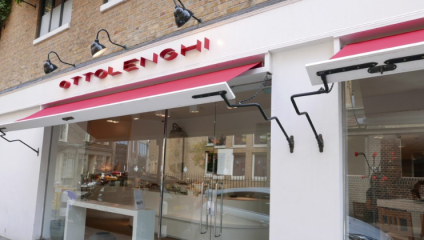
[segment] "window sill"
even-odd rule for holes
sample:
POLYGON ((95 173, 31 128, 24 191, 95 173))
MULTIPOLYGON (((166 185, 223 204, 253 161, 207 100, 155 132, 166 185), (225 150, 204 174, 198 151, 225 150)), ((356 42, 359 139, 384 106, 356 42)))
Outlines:
POLYGON ((240 181, 245 180, 245 176, 231 176, 231 180, 240 181))
POLYGON ((52 37, 70 28, 70 23, 68 23, 48 33, 41 36, 33 41, 33 45, 35 45, 52 37))
POLYGON ((269 146, 265 144, 264 144, 254 144, 253 147, 257 147, 260 148, 258 147, 265 148, 269 146))
POLYGON ((233 145, 232 147, 233 149, 240 148, 246 148, 246 145, 233 145))
POLYGON ((100 6, 100 12, 104 12, 112 8, 121 3, 125 2, 127 0, 110 0, 109 2, 104 4, 100 6))
POLYGON ((263 182, 267 181, 267 177, 253 177, 252 181, 259 182, 263 182))

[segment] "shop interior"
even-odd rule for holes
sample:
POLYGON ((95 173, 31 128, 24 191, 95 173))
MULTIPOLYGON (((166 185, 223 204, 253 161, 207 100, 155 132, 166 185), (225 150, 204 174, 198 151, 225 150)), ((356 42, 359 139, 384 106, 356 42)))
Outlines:
POLYGON ((347 174, 346 178, 347 194, 348 221, 360 220, 368 225, 361 225, 364 229, 371 226, 387 234, 394 239, 423 239, 424 227, 424 198, 422 185, 424 181, 424 107, 422 103, 424 99, 424 82, 422 78, 423 71, 410 72, 370 78, 346 82, 345 87, 346 144, 347 174))

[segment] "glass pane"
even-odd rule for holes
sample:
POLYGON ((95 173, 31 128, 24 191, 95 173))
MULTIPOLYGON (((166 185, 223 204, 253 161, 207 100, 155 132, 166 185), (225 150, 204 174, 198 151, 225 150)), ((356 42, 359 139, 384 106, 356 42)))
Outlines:
POLYGON ((345 83, 345 111, 347 131, 346 143, 347 189, 347 205, 348 232, 352 237, 356 235, 363 235, 376 239, 421 239, 424 209, 423 197, 424 157, 424 107, 422 103, 424 91, 424 84, 421 80, 422 71, 387 76, 382 76, 345 83))
MULTIPOLYGON (((217 102, 216 131, 215 135, 219 136, 223 135, 230 139, 234 138, 234 145, 228 144, 223 148, 216 149, 218 157, 217 162, 217 176, 213 183, 218 183, 218 191, 214 192, 217 199, 217 211, 216 228, 217 234, 223 232, 219 239, 228 240, 244 240, 269 239, 270 180, 270 173, 269 169, 270 163, 270 122, 264 120, 257 107, 228 109, 224 102, 217 102), (256 136, 267 135, 260 145, 254 144, 256 136), (257 160, 260 165, 255 165, 255 156, 259 156, 257 160), (255 173, 260 172, 260 177, 255 177, 255 173), (221 209, 221 197, 223 197, 223 204, 221 209), (221 228, 221 215, 222 217, 222 231, 221 228)), ((259 83, 231 87, 237 97, 236 102, 251 97, 261 85, 259 83)), ((258 95, 249 102, 261 104, 268 117, 271 111, 271 96, 270 91, 260 91, 258 95)), ((213 240, 215 233, 211 227, 213 240)), ((215 226, 215 216, 213 220, 212 226, 215 226)))
POLYGON ((40 32, 40 36, 41 36, 49 32, 50 17, 52 8, 52 0, 45 0, 44 5, 44 9, 43 14, 41 18, 40 32))
POLYGON ((236 134, 238 135, 234 135, 234 141, 233 145, 235 146, 240 145, 246 145, 246 136, 247 138, 246 134, 236 134))
POLYGON ((254 177, 267 177, 267 163, 269 160, 267 159, 267 155, 262 153, 257 153, 253 155, 254 159, 254 177))
POLYGON ((147 222, 151 224, 150 229, 152 235, 158 232, 158 221, 160 202, 161 167, 164 138, 164 127, 163 118, 156 117, 154 113, 143 113, 134 118, 130 116, 124 116, 65 125, 56 128, 57 136, 56 142, 52 146, 52 156, 49 171, 49 181, 44 222, 43 237, 47 239, 63 239, 65 226, 69 224, 73 231, 68 231, 67 239, 85 239, 102 232, 108 232, 118 239, 132 239, 133 234, 144 231, 141 225, 135 225, 142 220, 145 228, 147 222), (67 141, 62 141, 65 135, 67 141), (138 221, 133 220, 137 217, 138 221))
POLYGON ((185 107, 169 110, 170 114, 168 118, 168 135, 166 143, 165 170, 164 196, 162 226, 162 236, 166 239, 209 239, 211 233, 202 234, 199 225, 202 218, 203 229, 206 228, 206 220, 207 214, 205 209, 201 218, 201 208, 206 204, 207 198, 205 194, 210 186, 206 183, 216 174, 216 154, 214 150, 215 145, 214 124, 215 103, 198 106, 199 111, 195 113, 189 112, 189 107, 185 107))

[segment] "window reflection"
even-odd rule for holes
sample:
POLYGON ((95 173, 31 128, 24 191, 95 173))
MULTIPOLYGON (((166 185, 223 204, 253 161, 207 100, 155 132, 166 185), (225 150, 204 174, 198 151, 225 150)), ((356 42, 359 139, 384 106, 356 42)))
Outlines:
POLYGON ((345 86, 347 141, 347 191, 349 222, 348 228, 350 234, 363 234, 376 239, 421 239, 424 220, 424 203, 421 197, 424 190, 420 187, 424 181, 424 169, 423 158, 424 147, 422 143, 424 122, 422 117, 424 108, 420 103, 424 90, 424 84, 419 79, 422 71, 410 73, 393 75, 347 82, 345 86))

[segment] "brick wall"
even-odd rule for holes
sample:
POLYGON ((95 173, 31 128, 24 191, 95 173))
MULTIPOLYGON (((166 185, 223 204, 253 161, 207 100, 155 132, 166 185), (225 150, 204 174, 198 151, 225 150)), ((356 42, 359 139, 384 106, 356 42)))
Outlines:
MULTIPOLYGON (((71 28, 50 38, 34 46, 32 41, 37 38, 37 25, 41 1, 35 0, 27 0, 38 5, 36 9, 24 3, 19 6, 13 3, 11 14, 5 23, 7 28, 1 32, 0 45, 0 57, 1 61, 0 68, 0 91, 46 75, 43 71, 43 63, 47 58, 49 51, 57 51, 63 61, 80 64, 92 59, 89 46, 93 41, 98 30, 104 28, 110 32, 113 41, 130 47, 168 35, 177 31, 173 16, 174 4, 172 0, 129 0, 101 14, 100 10, 103 0, 73 0, 71 28)), ((270 0, 184 0, 183 2, 187 8, 194 12, 197 17, 202 18, 205 23, 211 20, 269 1, 270 0)), ((182 29, 199 24, 194 20, 190 20, 182 29)), ((112 46, 107 53, 122 50, 118 47, 112 46)), ((58 64, 59 69, 64 69, 70 66, 58 64)), ((100 38, 101 43, 106 37, 104 32, 100 38)))

